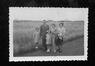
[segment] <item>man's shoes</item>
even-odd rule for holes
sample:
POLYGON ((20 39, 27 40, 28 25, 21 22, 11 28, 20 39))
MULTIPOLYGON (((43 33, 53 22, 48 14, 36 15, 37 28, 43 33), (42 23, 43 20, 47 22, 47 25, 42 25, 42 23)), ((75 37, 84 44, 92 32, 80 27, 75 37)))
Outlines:
POLYGON ((59 50, 59 53, 62 53, 62 50, 59 50))

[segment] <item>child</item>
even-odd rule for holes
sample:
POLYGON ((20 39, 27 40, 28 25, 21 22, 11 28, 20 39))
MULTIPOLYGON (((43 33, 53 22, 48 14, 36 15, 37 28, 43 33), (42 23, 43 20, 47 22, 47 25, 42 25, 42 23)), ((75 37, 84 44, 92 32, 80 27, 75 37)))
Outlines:
POLYGON ((51 35, 50 31, 47 31, 46 38, 47 50, 47 52, 50 52, 51 50, 51 35))
POLYGON ((62 52, 61 48, 62 48, 63 39, 65 32, 65 28, 63 27, 64 25, 65 24, 61 23, 59 24, 58 33, 57 38, 58 36, 56 44, 58 48, 58 51, 61 52, 62 52))
POLYGON ((37 27, 35 28, 34 37, 34 43, 36 44, 36 48, 35 46, 36 50, 38 48, 39 40, 39 28, 37 27))

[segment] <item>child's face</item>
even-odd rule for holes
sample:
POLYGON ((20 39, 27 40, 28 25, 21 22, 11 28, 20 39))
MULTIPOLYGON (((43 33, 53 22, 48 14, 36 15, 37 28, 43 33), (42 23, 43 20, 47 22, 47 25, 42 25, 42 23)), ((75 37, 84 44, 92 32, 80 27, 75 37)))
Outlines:
POLYGON ((39 30, 39 28, 36 28, 37 33, 39 30))

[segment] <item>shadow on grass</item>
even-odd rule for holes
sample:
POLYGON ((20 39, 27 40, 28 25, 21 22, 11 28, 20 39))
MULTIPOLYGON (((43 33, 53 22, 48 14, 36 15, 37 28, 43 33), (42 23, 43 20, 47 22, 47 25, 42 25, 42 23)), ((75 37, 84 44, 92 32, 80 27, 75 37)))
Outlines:
MULTIPOLYGON (((25 50, 21 50, 17 53, 14 53, 14 57, 24 56, 24 54, 31 53, 41 50, 42 50, 42 46, 39 46, 39 49, 32 48, 29 50, 23 51, 25 50)), ((73 41, 84 37, 84 35, 80 35, 75 37, 70 38, 67 40, 65 40, 63 44, 66 44, 68 42, 72 42, 73 41)))

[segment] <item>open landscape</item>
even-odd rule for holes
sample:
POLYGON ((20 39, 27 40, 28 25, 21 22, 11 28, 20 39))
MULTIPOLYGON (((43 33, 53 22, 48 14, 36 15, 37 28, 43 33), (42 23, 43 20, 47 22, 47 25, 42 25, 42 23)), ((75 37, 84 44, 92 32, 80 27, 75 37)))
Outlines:
POLYGON ((57 25, 59 24, 57 23, 64 22, 64 26, 66 29, 66 33, 64 37, 64 42, 62 47, 64 48, 62 48, 63 52, 61 54, 57 53, 48 53, 48 54, 42 51, 41 48, 41 43, 39 46, 40 48, 38 49, 33 48, 35 47, 35 45, 33 39, 33 34, 35 27, 40 27, 40 26, 42 23, 42 21, 38 21, 26 20, 27 21, 23 20, 14 20, 13 25, 13 44, 14 52, 14 56, 20 57, 21 56, 58 56, 56 55, 61 56, 72 56, 76 55, 74 56, 84 55, 84 21, 52 21, 48 22, 48 24, 55 23, 57 25))

